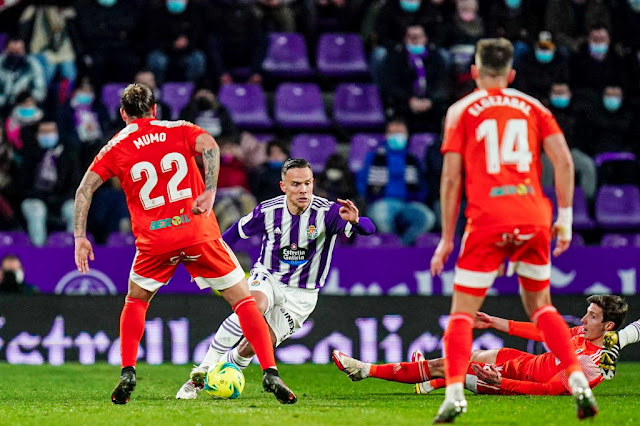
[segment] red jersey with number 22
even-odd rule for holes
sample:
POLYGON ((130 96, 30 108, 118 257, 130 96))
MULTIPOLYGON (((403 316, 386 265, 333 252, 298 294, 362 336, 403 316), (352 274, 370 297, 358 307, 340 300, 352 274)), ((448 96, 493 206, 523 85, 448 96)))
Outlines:
POLYGON ((515 89, 497 89, 477 90, 451 106, 447 112, 442 152, 456 152, 462 154, 467 202, 466 214, 468 230, 495 228, 509 228, 520 225, 550 226, 552 217, 551 203, 543 194, 540 182, 541 172, 540 154, 543 139, 561 131, 552 113, 537 100, 515 89))
POLYGON ((194 216, 191 211, 194 201, 204 190, 204 183, 195 161, 195 140, 205 130, 186 121, 163 121, 150 118, 135 119, 103 147, 90 166, 90 170, 95 172, 104 180, 116 176, 121 182, 131 217, 132 227, 138 250, 153 254, 160 254, 220 238, 220 231, 213 212, 206 218, 202 215, 194 216))

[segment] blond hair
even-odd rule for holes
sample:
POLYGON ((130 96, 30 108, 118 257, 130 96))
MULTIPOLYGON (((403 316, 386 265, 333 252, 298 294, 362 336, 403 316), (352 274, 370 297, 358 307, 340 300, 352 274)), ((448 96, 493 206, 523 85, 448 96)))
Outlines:
POLYGON ((511 70, 513 62, 513 55, 514 51, 513 46, 510 41, 504 38, 491 38, 479 40, 476 45, 475 62, 479 72, 483 76, 495 77, 506 76, 511 70))

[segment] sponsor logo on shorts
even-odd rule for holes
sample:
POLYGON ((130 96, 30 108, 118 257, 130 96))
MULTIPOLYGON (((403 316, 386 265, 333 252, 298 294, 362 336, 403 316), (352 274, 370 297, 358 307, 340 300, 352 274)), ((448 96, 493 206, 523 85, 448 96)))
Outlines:
POLYGON ((307 237, 312 240, 313 240, 317 239, 319 235, 318 233, 318 229, 313 225, 309 225, 309 226, 307 230, 307 237))
POLYGON ((308 260, 308 251, 306 248, 300 247, 295 243, 292 243, 291 245, 283 247, 279 250, 279 256, 281 261, 290 265, 297 266, 305 264, 308 260))
POLYGON ((528 195, 536 193, 535 192, 528 179, 525 182, 514 185, 509 185, 495 186, 490 189, 490 197, 498 197, 514 195, 523 196, 528 195))
POLYGON ((280 310, 283 315, 286 319, 288 323, 289 327, 289 333, 287 333, 287 335, 291 335, 294 333, 295 329, 295 324, 292 317, 291 316, 283 307, 280 307, 280 310))
POLYGON ((180 209, 180 214, 172 217, 152 221, 150 225, 150 230, 156 230, 173 227, 177 227, 191 222, 188 214, 184 213, 184 209, 180 209))
POLYGON ((171 265, 176 265, 181 262, 193 262, 198 261, 198 260, 201 256, 201 254, 191 256, 187 255, 183 252, 182 251, 179 255, 173 256, 169 259, 168 264, 171 265))

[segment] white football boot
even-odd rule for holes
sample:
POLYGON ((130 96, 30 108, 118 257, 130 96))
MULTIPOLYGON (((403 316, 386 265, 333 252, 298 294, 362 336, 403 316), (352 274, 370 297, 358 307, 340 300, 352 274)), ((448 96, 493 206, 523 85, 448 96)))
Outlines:
POLYGON ((594 417, 598 412, 598 407, 588 381, 582 371, 575 371, 569 377, 569 384, 572 391, 572 395, 576 404, 576 409, 577 415, 580 420, 591 417, 594 417))
POLYGON ((440 407, 436 416, 433 421, 434 424, 447 423, 454 423, 455 418, 467 411, 467 403, 464 395, 462 383, 456 383, 447 387, 444 401, 440 407))
POLYGON ((194 366, 190 374, 190 378, 179 390, 176 395, 176 399, 196 399, 199 393, 204 387, 204 379, 208 369, 208 367, 194 366))
POLYGON ((369 377, 369 373, 371 364, 363 362, 348 356, 337 350, 332 351, 332 358, 335 364, 339 369, 347 374, 352 381, 359 381, 368 377, 369 377))

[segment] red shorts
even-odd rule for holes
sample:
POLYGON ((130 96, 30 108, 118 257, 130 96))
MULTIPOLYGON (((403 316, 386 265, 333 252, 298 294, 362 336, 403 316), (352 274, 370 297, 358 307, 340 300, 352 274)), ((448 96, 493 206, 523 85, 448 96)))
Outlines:
POLYGON ((221 238, 219 239, 198 244, 166 253, 152 255, 137 250, 130 274, 130 280, 144 289, 152 292, 167 284, 172 277, 178 265, 182 262, 200 289, 209 288, 220 290, 224 290, 234 285, 244 278, 245 274, 236 257, 227 244, 221 238))
POLYGON ((476 230, 465 232, 455 270, 454 281, 457 290, 473 294, 483 295, 503 269, 504 260, 509 259, 507 275, 515 273, 519 276, 541 283, 525 289, 532 291, 538 291, 548 286, 551 268, 550 259, 550 247, 551 233, 549 229, 536 226, 522 226, 511 230, 476 230))
MULTIPOLYGON (((536 356, 535 355, 511 348, 503 348, 498 351, 495 364, 493 364, 500 373, 505 378, 524 381, 530 381, 528 372, 529 370, 529 361, 536 356)), ((490 364, 475 362, 470 362, 468 369, 467 374, 471 375, 475 375, 471 367, 472 363, 487 369, 490 364)))

